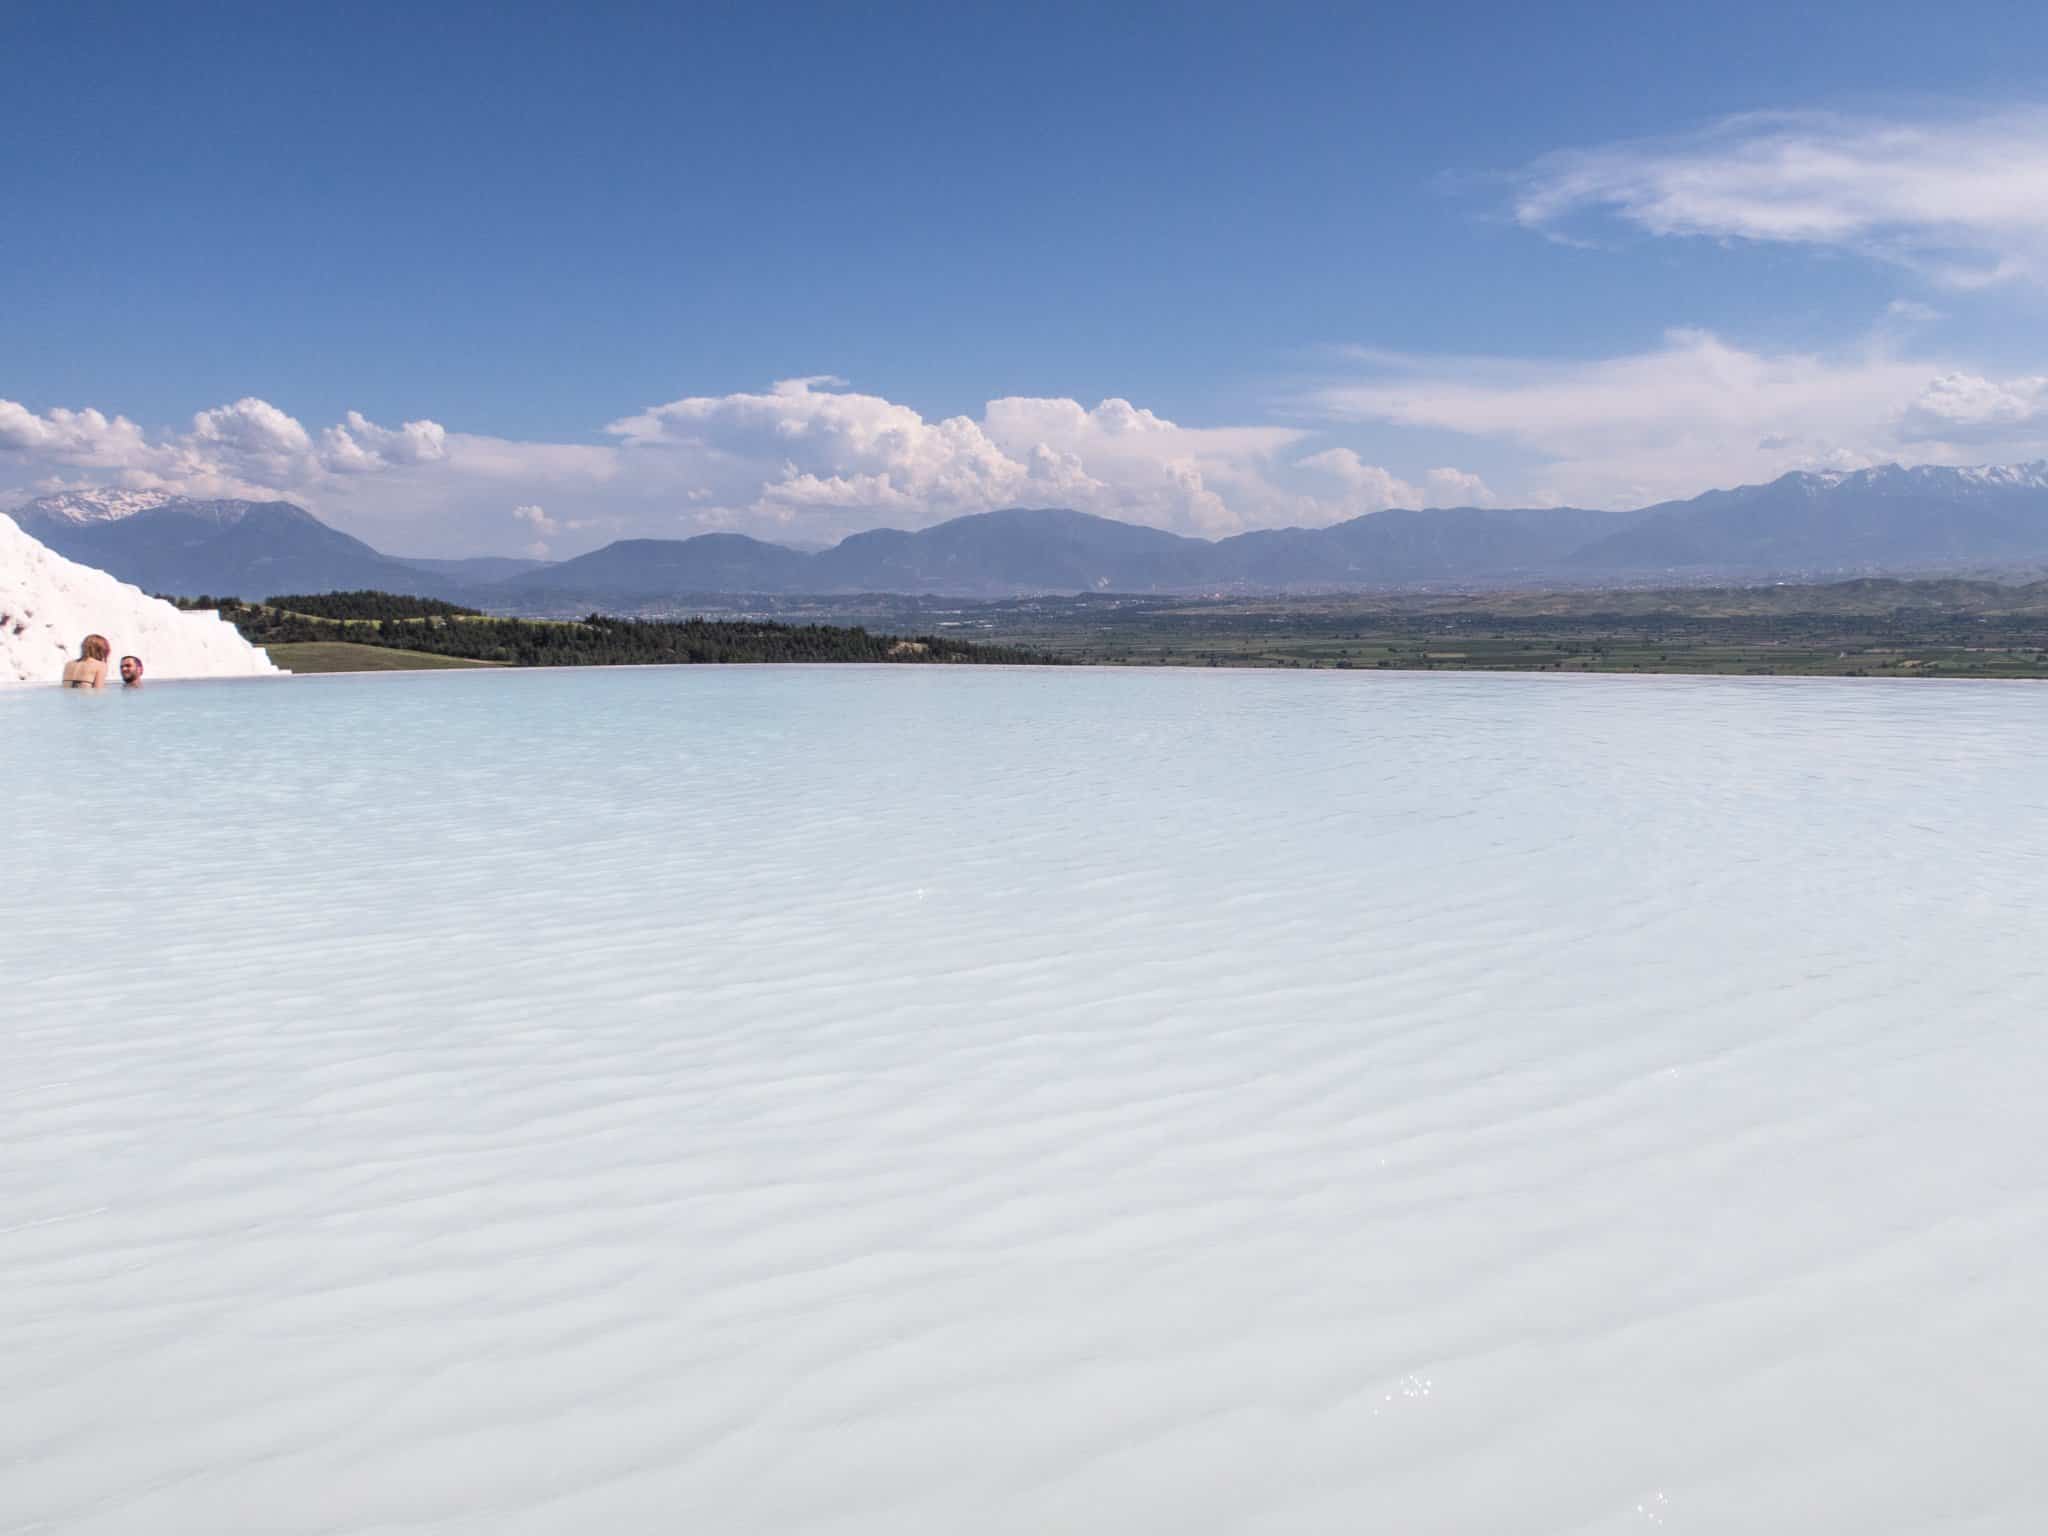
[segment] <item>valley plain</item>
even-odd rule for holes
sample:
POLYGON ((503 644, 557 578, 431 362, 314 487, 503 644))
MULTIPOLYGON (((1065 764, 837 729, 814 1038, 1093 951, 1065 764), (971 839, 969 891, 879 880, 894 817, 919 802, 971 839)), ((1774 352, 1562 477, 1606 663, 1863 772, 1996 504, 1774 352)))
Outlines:
POLYGON ((1700 593, 1537 593, 1367 601, 1351 598, 1166 602, 1140 599, 992 605, 997 612, 941 622, 943 633, 966 633, 1076 661, 1138 665, 1272 666, 1353 669, 1624 672, 1734 675, 2048 677, 2048 612, 2028 611, 1993 587, 1956 602, 1957 589, 1981 584, 1888 582, 1847 584, 1879 591, 1856 593, 1837 587, 1792 587, 1700 593))
MULTIPOLYGON (((2048 678, 2048 583, 2009 587, 1989 582, 1880 580, 1821 585, 1677 590, 1192 599, 1142 596, 1043 597, 986 602, 881 596, 815 598, 702 596, 645 605, 639 618, 854 627, 1002 649, 1006 661, 1050 660, 1099 665, 1908 677, 2048 678)), ((296 670, 356 669, 310 664, 316 653, 273 644, 273 655, 296 670)), ((348 638, 403 648, 408 622, 374 635, 358 624, 348 638)), ((478 660, 487 658, 485 634, 476 630, 478 660)))

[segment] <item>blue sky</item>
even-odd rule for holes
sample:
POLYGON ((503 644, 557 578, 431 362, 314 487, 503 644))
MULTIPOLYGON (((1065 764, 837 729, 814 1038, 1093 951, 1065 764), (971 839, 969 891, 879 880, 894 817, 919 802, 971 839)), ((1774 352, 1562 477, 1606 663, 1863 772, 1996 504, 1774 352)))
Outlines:
POLYGON ((1204 534, 1445 501, 1637 503, 1798 468, 1906 458, 1961 462, 2048 452, 2048 90, 2040 76, 2048 9, 2018 4, 1863 5, 1026 6, 671 7, 71 5, 9 9, 0 198, 0 498, 88 483, 290 495, 350 530, 407 553, 585 549, 612 537, 729 527, 808 542, 1016 501, 1058 501, 1204 534))

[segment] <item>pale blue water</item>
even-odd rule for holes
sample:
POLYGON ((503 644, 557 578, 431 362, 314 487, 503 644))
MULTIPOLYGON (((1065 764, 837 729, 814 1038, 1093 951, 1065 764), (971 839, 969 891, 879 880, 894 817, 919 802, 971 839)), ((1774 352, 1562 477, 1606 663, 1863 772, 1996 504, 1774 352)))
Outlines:
POLYGON ((0 1531, 717 1531, 2034 1530, 2048 1489, 2033 1423, 2047 1383, 2048 1091, 2048 689, 2014 685, 906 668, 642 669, 157 685, 136 696, 0 691, 0 1531))

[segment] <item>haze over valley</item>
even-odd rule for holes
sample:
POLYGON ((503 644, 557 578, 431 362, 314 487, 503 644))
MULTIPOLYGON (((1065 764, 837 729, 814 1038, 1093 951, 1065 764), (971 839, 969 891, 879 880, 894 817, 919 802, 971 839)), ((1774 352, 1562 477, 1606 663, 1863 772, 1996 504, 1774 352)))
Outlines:
POLYGON ((913 531, 874 529, 813 553, 735 533, 670 540, 621 540, 572 559, 410 559, 380 552, 285 501, 199 500, 160 493, 62 493, 31 500, 14 512, 22 528, 56 551, 155 592, 239 596, 361 588, 472 599, 489 606, 628 603, 703 595, 871 593, 989 598, 1028 594, 1325 592, 1431 586, 1593 586, 1673 582, 1838 579, 1846 575, 2027 572, 2048 565, 2048 462, 1988 468, 1884 467, 1854 472, 1788 474, 1774 481, 1620 513, 1566 508, 1389 509, 1327 527, 1260 530, 1209 541, 1060 508, 1015 508, 964 516, 913 531))

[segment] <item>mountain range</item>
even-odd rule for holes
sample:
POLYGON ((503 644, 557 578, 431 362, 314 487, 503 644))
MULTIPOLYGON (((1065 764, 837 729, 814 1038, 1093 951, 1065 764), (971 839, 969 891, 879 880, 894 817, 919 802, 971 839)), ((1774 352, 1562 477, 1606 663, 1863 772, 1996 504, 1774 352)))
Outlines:
POLYGON ((149 592, 185 596, 206 594, 256 597, 282 593, 372 588, 412 595, 434 596, 514 578, 537 569, 542 562, 489 557, 470 560, 409 560, 389 556, 319 520, 304 509, 286 501, 200 500, 153 492, 89 490, 62 493, 32 501, 11 513, 23 530, 62 556, 106 571, 149 592))
POLYGON ((360 588, 460 598, 488 607, 639 601, 694 594, 900 593, 977 597, 1086 592, 1323 591, 1435 585, 1597 585, 1650 580, 1748 580, 2048 565, 2048 461, 1975 469, 1888 466, 1855 472, 1791 473, 1770 482, 1617 513, 1571 508, 1385 510, 1319 529, 1258 530, 1211 542, 1070 510, 1015 508, 960 517, 915 532, 876 528, 812 553, 727 532, 676 540, 628 539, 556 564, 489 556, 465 561, 387 556, 288 502, 208 501, 135 491, 68 492, 30 502, 12 512, 25 531, 58 552, 155 592, 244 596, 360 588))

